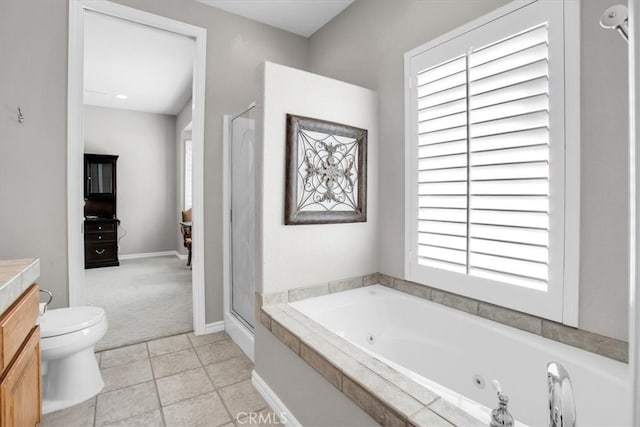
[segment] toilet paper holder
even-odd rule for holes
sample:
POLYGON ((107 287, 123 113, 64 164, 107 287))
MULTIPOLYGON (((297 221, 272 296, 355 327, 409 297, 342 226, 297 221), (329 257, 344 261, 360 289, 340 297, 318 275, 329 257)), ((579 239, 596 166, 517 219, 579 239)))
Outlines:
POLYGON ((39 308, 40 313, 38 314, 42 315, 46 314, 48 306, 52 301, 53 299, 53 295, 51 291, 44 289, 39 289, 39 292, 48 295, 48 300, 44 303, 40 303, 39 308))

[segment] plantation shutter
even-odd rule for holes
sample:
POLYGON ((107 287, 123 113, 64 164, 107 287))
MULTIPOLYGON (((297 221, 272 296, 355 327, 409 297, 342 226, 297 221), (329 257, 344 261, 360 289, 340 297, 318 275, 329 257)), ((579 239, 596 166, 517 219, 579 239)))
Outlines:
POLYGON ((464 55, 437 66, 423 71, 417 76, 418 88, 418 187, 419 203, 418 226, 418 256, 420 264, 466 274, 467 261, 468 151, 467 106, 468 87, 467 68, 467 59, 464 55))
POLYGON ((418 74, 418 169, 419 197, 418 256, 420 264, 529 287, 545 288, 548 278, 549 132, 548 33, 546 25, 542 25, 425 70, 418 74))
POLYGON ((407 279, 555 320, 562 320, 565 248, 565 126, 563 2, 536 1, 450 38, 443 37, 430 43, 430 47, 407 53, 408 98, 407 141, 407 279))
POLYGON ((469 59, 469 245, 468 274, 521 286, 546 289, 548 280, 549 178, 549 131, 548 30, 545 24, 471 52, 469 59))

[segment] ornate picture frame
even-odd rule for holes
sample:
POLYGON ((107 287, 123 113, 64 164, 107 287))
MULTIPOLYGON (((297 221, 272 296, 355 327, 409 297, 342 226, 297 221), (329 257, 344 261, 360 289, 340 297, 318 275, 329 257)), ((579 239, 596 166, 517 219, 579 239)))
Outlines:
POLYGON ((312 118, 287 114, 285 220, 285 225, 367 222, 367 130, 346 125, 312 118))

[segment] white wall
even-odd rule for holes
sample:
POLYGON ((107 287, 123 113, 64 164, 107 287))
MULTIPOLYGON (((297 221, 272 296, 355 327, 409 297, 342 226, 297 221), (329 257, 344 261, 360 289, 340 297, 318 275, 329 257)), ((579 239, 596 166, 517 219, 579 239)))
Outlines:
MULTIPOLYGON (((615 32, 602 29, 598 24, 600 15, 608 6, 622 2, 618 0, 582 0, 582 31, 582 80, 581 253, 579 328, 623 340, 627 340, 627 239, 629 234, 627 224, 627 92, 626 46, 615 32)), ((470 0, 464 1, 424 0, 358 0, 310 38, 310 71, 374 89, 379 93, 380 123, 380 182, 380 240, 380 271, 398 277, 404 276, 404 112, 403 53, 505 4, 506 0, 470 0)))
MULTIPOLYGON (((378 124, 377 95, 370 90, 307 72, 268 62, 261 67, 262 97, 258 99, 256 109, 256 182, 257 194, 256 215, 258 219, 256 237, 258 249, 256 279, 256 290, 269 293, 375 272, 378 267, 378 124), (286 120, 287 113, 342 123, 368 130, 367 222, 361 223, 306 225, 284 225, 286 120)), ((306 426, 364 426, 377 424, 370 417, 274 337, 271 333, 258 323, 256 327, 255 352, 255 369, 301 423, 306 426)))
POLYGON ((120 236, 126 228, 127 234, 120 242, 120 254, 124 255, 157 252, 176 251, 176 242, 174 238, 178 224, 176 220, 176 201, 177 179, 175 157, 176 116, 173 116, 91 106, 85 106, 85 153, 118 155, 117 170, 117 215, 121 222, 120 236))
POLYGON ((262 252, 257 259, 262 266, 258 268, 257 289, 267 293, 375 272, 378 268, 378 124, 377 95, 370 90, 307 72, 267 62, 262 70, 263 96, 256 115, 263 118, 257 123, 257 147, 259 166, 257 172, 259 198, 257 216, 262 222, 258 228, 258 239, 262 252), (368 130, 367 222, 359 223, 316 225, 284 225, 286 118, 287 113, 321 119, 350 125, 368 130))

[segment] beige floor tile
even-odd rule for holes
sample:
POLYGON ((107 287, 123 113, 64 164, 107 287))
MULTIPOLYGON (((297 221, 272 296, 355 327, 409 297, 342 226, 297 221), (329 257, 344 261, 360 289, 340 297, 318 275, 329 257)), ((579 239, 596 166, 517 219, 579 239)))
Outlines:
POLYGON ((196 351, 201 361, 205 365, 215 363, 235 357, 243 355, 242 350, 234 343, 230 340, 226 340, 217 342, 197 347, 196 346, 196 351))
POLYGON ((192 347, 191 343, 185 334, 181 334, 148 342, 150 356, 157 356, 182 350, 187 349, 192 347))
POLYGON ((220 362, 205 366, 205 368, 216 388, 224 387, 250 378, 253 365, 251 361, 244 356, 239 356, 220 362))
POLYGON ((184 371, 197 368, 202 366, 193 348, 188 349, 151 358, 151 363, 155 377, 158 378, 176 374, 184 371))
POLYGON ((162 406, 166 406, 176 402, 194 397, 198 395, 213 391, 214 389, 213 385, 206 373, 203 367, 190 370, 181 373, 156 380, 162 406))
POLYGON ((153 380, 153 376, 149 359, 143 359, 137 361, 104 369, 102 371, 102 376, 105 383, 105 386, 101 393, 103 393, 123 388, 148 381, 153 380))
POLYGON ((227 423, 231 420, 220 398, 217 393, 213 392, 202 395, 167 406, 163 408, 165 418, 167 427, 215 427, 227 423))
POLYGON ((163 422, 161 411, 158 409, 152 411, 141 414, 119 421, 115 423, 105 425, 105 427, 164 427, 165 425, 164 420, 163 422))
POLYGON ((85 402, 66 409, 47 414, 42 417, 40 427, 82 427, 93 426, 96 403, 96 399, 93 398, 85 402))
POLYGON ((236 384, 228 386, 219 390, 218 391, 233 418, 240 416, 244 413, 257 412, 268 406, 262 397, 252 385, 250 379, 236 384))
POLYGON ((159 403, 155 385, 153 381, 144 383, 99 395, 97 399, 96 414, 96 426, 102 426, 129 418, 159 408, 159 403))
POLYGON ((136 344, 102 352, 101 361, 101 366, 103 369, 131 362, 149 357, 145 343, 139 343, 141 344, 136 344))
POLYGON ((224 331, 219 332, 208 334, 196 336, 193 332, 188 333, 187 335, 193 346, 195 347, 220 341, 230 338, 224 331))

